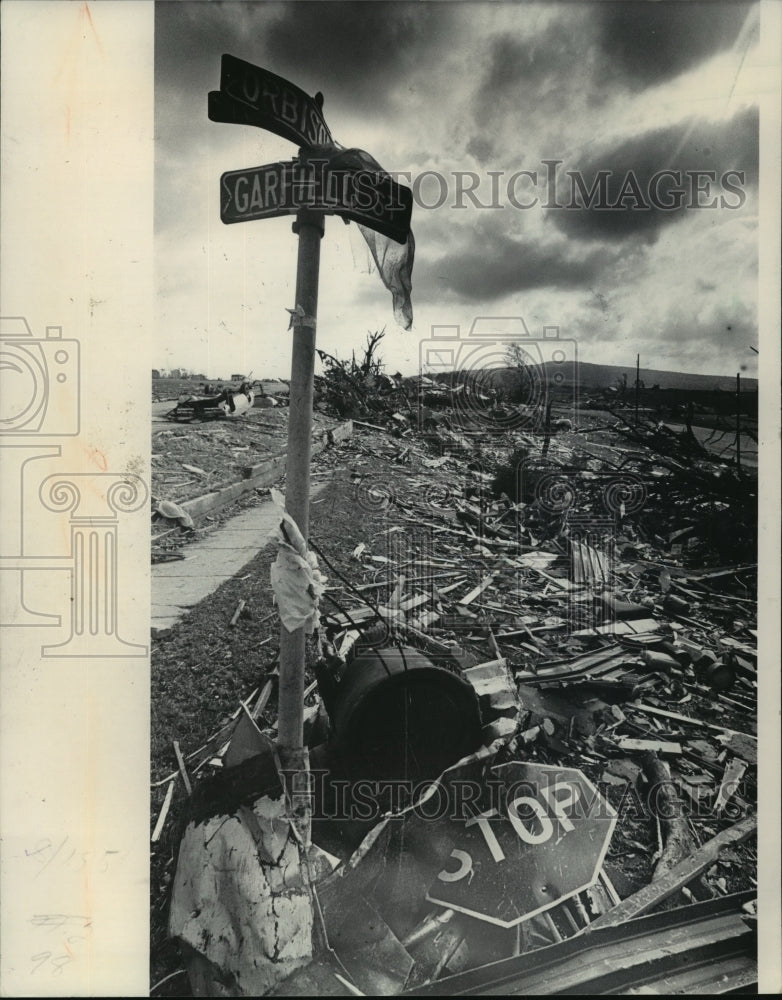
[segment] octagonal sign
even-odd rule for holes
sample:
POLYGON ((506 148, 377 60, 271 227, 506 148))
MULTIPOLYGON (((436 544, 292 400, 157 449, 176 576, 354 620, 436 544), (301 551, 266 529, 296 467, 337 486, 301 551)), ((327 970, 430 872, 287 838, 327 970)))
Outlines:
POLYGON ((512 927, 596 883, 616 822, 616 812, 580 770, 530 763, 513 762, 493 768, 494 777, 470 807, 468 819, 451 819, 454 846, 448 862, 428 889, 428 900, 502 927, 512 927))

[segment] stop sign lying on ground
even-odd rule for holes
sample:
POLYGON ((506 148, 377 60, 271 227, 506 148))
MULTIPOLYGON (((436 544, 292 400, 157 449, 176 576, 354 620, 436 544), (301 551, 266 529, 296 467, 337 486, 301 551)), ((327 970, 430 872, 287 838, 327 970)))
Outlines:
POLYGON ((511 927, 596 883, 616 822, 616 812, 583 773, 575 769, 515 762, 493 768, 494 780, 470 810, 475 814, 467 820, 450 820, 455 845, 448 862, 427 891, 428 900, 502 927, 511 927))

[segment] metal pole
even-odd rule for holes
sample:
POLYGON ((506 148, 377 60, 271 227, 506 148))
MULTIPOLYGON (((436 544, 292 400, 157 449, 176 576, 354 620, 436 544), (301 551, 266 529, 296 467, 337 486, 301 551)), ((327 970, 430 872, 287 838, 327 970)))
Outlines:
POLYGON ((740 380, 740 373, 737 373, 736 378, 736 457, 737 467, 741 468, 741 450, 740 437, 741 427, 740 380))
POLYGON ((638 426, 639 412, 639 398, 640 376, 640 354, 637 354, 636 372, 635 391, 635 425, 638 426))
MULTIPOLYGON (((322 213, 300 209, 293 227, 299 238, 292 352, 286 474, 286 510, 296 523, 306 540, 308 536, 313 385, 320 250, 320 241, 324 232, 324 218, 322 213)), ((281 624, 279 676, 278 721, 278 750, 284 770, 307 773, 308 765, 306 750, 303 746, 303 701, 305 666, 305 634, 303 629, 290 632, 281 624)), ((293 778, 292 789, 304 793, 305 789, 293 778)))

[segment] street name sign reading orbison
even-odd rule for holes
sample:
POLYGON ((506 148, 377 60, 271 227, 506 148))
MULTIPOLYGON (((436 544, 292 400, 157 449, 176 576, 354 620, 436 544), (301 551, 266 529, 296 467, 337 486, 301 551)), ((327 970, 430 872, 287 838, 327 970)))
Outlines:
POLYGON ((428 889, 428 900, 501 927, 512 927, 596 883, 616 822, 616 813, 586 776, 576 769, 513 762, 492 769, 495 778, 487 783, 492 793, 472 807, 473 815, 466 820, 451 820, 454 847, 448 862, 428 889))
POLYGON ((268 71, 225 53, 222 57, 220 91, 209 92, 208 114, 211 121, 239 124, 253 125, 266 129, 303 147, 322 146, 333 142, 330 131, 324 120, 319 102, 288 81, 268 71))
POLYGON ((298 212, 302 208, 337 215, 364 225, 400 243, 404 243, 409 232, 412 209, 412 192, 387 175, 364 169, 332 169, 326 160, 293 160, 224 173, 221 177, 221 220, 226 224, 278 217, 298 212))

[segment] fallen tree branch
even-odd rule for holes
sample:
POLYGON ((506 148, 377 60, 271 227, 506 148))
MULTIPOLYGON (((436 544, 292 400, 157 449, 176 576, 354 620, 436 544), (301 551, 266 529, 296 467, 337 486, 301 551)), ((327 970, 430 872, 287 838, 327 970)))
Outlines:
POLYGON ((745 840, 755 832, 757 827, 757 818, 753 815, 745 818, 711 839, 690 856, 669 870, 667 874, 644 887, 595 920, 585 930, 586 934, 600 927, 615 926, 649 911, 696 878, 714 863, 723 849, 745 840))

